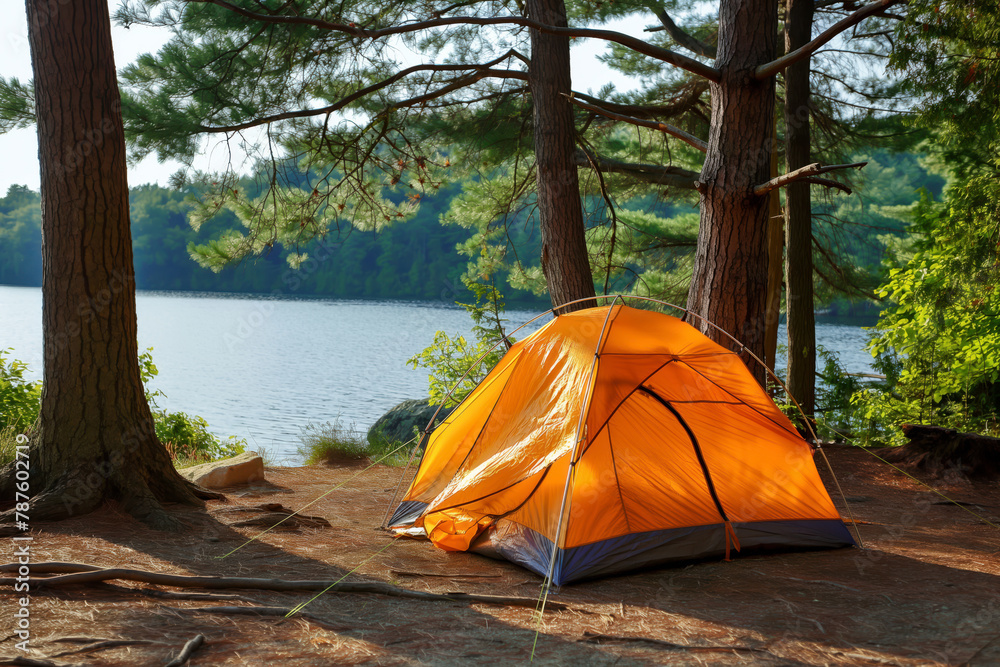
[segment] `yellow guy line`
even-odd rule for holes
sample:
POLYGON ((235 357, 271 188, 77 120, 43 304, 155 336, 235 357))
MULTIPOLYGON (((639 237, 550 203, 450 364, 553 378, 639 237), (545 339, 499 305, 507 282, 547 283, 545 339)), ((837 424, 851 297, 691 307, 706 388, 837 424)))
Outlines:
MULTIPOLYGON (((1000 525, 995 524, 983 516, 974 512, 959 502, 947 496, 911 474, 871 451, 866 447, 862 445, 854 445, 912 480, 925 487, 942 498, 969 513, 986 524, 998 529, 1000 529, 1000 525)), ((855 439, 832 429, 830 430, 847 440, 854 441, 855 439)))
POLYGON ((367 467, 357 472, 349 478, 333 487, 321 495, 287 516, 268 528, 255 535, 239 546, 224 555, 214 557, 217 559, 224 559, 246 546, 255 541, 281 524, 345 485, 396 453, 414 441, 415 437, 374 461, 367 467))
POLYGON ((308 600, 292 608, 284 617, 288 618, 301 611, 309 604, 334 587, 374 558, 385 551, 399 539, 405 535, 398 534, 384 546, 378 550, 351 570, 346 573, 334 582, 308 600))
POLYGON ((533 662, 536 650, 538 638, 541 631, 545 608, 548 596, 551 586, 551 581, 545 581, 540 591, 539 602, 541 604, 536 604, 536 611, 538 614, 538 618, 531 651, 530 662, 533 662))

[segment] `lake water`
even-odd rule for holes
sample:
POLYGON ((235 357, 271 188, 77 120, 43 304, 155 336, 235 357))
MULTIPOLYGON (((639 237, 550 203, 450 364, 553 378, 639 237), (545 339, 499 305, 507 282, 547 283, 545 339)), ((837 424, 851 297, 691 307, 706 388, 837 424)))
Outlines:
MULTIPOLYGON (((465 310, 442 303, 382 302, 312 299, 272 299, 234 295, 140 292, 137 296, 139 350, 151 347, 159 374, 151 385, 166 395, 158 401, 161 407, 203 416, 216 434, 245 437, 252 447, 268 448, 278 460, 294 461, 302 426, 338 419, 363 431, 388 409, 406 399, 427 396, 427 371, 407 368, 405 361, 429 345, 436 330, 468 335, 471 325, 465 310)), ((28 363, 30 379, 42 379, 41 289, 0 286, 0 349, 13 348, 13 357, 28 363)), ((865 332, 858 326, 823 324, 817 326, 817 343, 839 355, 850 372, 870 372, 870 357, 864 350, 865 332)), ((536 312, 508 311, 511 328, 535 316, 536 312)))

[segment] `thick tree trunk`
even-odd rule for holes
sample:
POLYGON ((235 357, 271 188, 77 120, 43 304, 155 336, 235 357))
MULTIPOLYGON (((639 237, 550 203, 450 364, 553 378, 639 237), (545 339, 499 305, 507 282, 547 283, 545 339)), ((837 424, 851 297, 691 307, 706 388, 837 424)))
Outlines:
MULTIPOLYGON (((768 195, 754 195, 754 187, 769 180, 774 118, 774 78, 758 81, 753 78, 754 68, 773 59, 778 31, 776 5, 768 0, 732 0, 721 4, 720 12, 717 69, 721 71, 721 80, 710 85, 712 112, 708 149, 698 185, 701 196, 701 223, 687 308, 695 315, 689 322, 723 345, 737 350, 741 349, 700 319, 713 323, 741 341, 749 351, 762 358, 764 349, 767 276, 767 239, 768 195)), ((763 385, 765 376, 762 366, 744 355, 749 368, 763 385)))
POLYGON ((82 0, 60 4, 28 0, 27 7, 38 123, 42 210, 44 381, 40 416, 30 437, 30 520, 52 519, 87 512, 109 497, 119 500, 127 511, 151 526, 163 529, 179 529, 180 523, 163 512, 160 501, 197 502, 196 489, 177 474, 155 434, 151 412, 145 399, 137 361, 136 315, 124 138, 110 30, 109 8, 106 0, 82 0))
MULTIPOLYGON (((569 38, 542 33, 532 30, 531 36, 530 86, 533 104, 534 144, 537 167, 537 196, 542 244, 541 263, 553 306, 592 296, 595 292, 586 244, 577 170, 574 159, 576 134, 571 103, 563 96, 571 93, 569 38)), ((564 0, 528 0, 526 4, 530 18, 553 26, 567 26, 564 0)), ((594 302, 587 301, 559 311, 564 312, 592 306, 594 302)))
MULTIPOLYGON (((813 286, 811 208, 810 184, 800 181, 786 187, 786 300, 788 344, 787 386, 808 418, 812 418, 815 407, 815 332, 813 286)), ((787 68, 785 75, 786 170, 790 172, 810 163, 810 124, 809 115, 810 83, 809 76, 810 58, 806 58, 787 68)), ((786 0, 785 51, 792 51, 810 41, 813 21, 813 0, 786 0)))

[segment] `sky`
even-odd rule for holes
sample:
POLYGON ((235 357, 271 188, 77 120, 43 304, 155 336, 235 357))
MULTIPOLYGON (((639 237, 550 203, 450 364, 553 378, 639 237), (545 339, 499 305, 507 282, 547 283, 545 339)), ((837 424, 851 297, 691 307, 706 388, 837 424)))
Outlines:
MULTIPOLYGON (((10 185, 19 184, 38 190, 40 181, 35 128, 27 128, 0 135, 0 196, 4 196, 10 185)), ((23 81, 31 79, 31 66, 24 4, 19 3, 5 8, 4 20, 0 28, 0 77, 17 77, 23 81)), ((619 90, 634 87, 625 83, 621 74, 615 72, 595 58, 606 49, 603 42, 595 40, 574 40, 572 49, 574 80, 574 88, 581 91, 596 90, 607 81, 614 81, 619 90)), ((136 26, 126 29, 113 25, 112 32, 116 63, 119 68, 133 61, 140 54, 156 50, 168 40, 168 30, 136 26)), ((182 166, 175 162, 159 163, 155 156, 150 156, 128 170, 130 186, 150 183, 167 184, 167 179, 182 166)), ((201 170, 219 169, 224 168, 227 152, 216 146, 207 148, 205 157, 195 164, 201 170)), ((634 18, 612 24, 607 27, 641 37, 646 24, 641 18, 634 18)), ((112 14, 118 7, 121 0, 108 0, 112 14)))

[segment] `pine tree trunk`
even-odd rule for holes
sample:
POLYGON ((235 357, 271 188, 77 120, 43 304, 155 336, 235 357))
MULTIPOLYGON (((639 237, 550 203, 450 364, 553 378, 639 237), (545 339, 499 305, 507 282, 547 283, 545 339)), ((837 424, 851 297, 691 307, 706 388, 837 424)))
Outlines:
MULTIPOLYGON (((721 80, 710 85, 712 113, 708 147, 699 182, 701 196, 701 218, 692 281, 686 306, 695 316, 689 322, 726 347, 741 349, 702 321, 702 317, 737 338, 758 357, 763 357, 767 279, 767 237, 768 195, 756 196, 753 188, 769 180, 774 118, 774 78, 758 81, 753 78, 754 68, 773 59, 778 32, 776 6, 768 0, 728 0, 720 6, 718 55, 715 67, 721 71, 721 80)), ((763 368, 746 354, 743 359, 762 385, 765 377, 763 368)))
MULTIPOLYGON (((811 208, 810 184, 799 181, 786 187, 786 295, 788 351, 787 386, 807 416, 811 419, 815 408, 815 332, 813 286, 811 208)), ((811 59, 807 58, 787 68, 785 75, 786 170, 792 171, 810 163, 810 131, 809 108, 810 91, 809 68, 811 59)), ((813 0, 787 0, 785 31, 786 50, 791 51, 809 42, 813 24, 813 0)))
MULTIPOLYGON (((137 359, 137 329, 124 136, 112 48, 109 11, 106 0, 82 0, 60 4, 28 0, 27 9, 38 124, 42 211, 44 381, 40 416, 31 433, 30 463, 31 521, 53 519, 88 512, 109 497, 118 500, 127 511, 152 527, 177 530, 181 524, 162 509, 161 501, 197 502, 197 489, 178 475, 155 433, 152 416, 144 395, 137 359)), ((11 516, 0 516, 0 522, 9 523, 11 516)))
MULTIPOLYGON (((542 243, 541 262, 552 304, 556 306, 596 295, 587 251, 577 169, 573 161, 576 133, 571 104, 564 96, 571 92, 569 38, 531 30, 531 45, 530 85, 533 107, 535 157, 537 166, 537 197, 542 243)), ((528 17, 549 25, 567 26, 566 10, 563 0, 527 0, 528 17)), ((591 300, 558 311, 562 313, 595 305, 591 300)))

